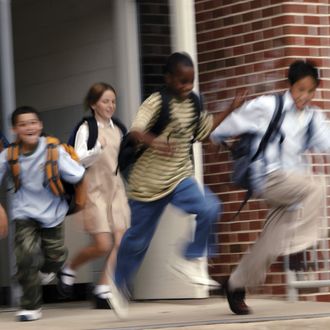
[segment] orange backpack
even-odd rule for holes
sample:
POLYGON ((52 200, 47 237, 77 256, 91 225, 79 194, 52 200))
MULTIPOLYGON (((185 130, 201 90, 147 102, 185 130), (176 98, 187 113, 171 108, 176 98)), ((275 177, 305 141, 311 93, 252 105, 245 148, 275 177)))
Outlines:
MULTIPOLYGON (((86 200, 86 188, 83 178, 78 184, 72 184, 65 181, 60 178, 58 167, 58 158, 59 154, 58 147, 60 144, 75 161, 79 162, 79 158, 76 153, 73 147, 66 144, 61 144, 59 140, 55 137, 47 136, 47 155, 45 167, 46 176, 51 190, 55 196, 59 196, 67 200, 69 207, 68 214, 75 213, 84 207, 86 200)), ((19 144, 16 142, 9 145, 7 152, 7 157, 9 164, 15 187, 15 193, 20 187, 20 168, 18 158, 19 160, 20 149, 19 144)))

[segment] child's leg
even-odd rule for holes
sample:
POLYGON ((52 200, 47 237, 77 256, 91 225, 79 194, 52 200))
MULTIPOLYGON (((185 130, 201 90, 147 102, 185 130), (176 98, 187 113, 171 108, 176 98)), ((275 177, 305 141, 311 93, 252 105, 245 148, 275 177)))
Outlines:
POLYGON ((131 226, 125 233, 120 245, 117 257, 117 263, 115 273, 115 282, 118 287, 122 287, 130 282, 134 274, 138 269, 143 260, 155 231, 160 217, 165 207, 169 201, 169 197, 164 197, 166 198, 151 202, 142 202, 131 200, 129 202, 131 210, 131 226))
POLYGON ((190 259, 205 256, 208 243, 214 243, 214 239, 210 239, 210 235, 212 234, 212 224, 216 222, 219 216, 220 208, 220 202, 210 190, 205 186, 205 193, 202 192, 197 183, 193 178, 188 178, 181 182, 177 187, 173 193, 171 203, 175 206, 190 214, 196 214, 196 226, 194 239, 187 247, 185 254, 185 258, 190 259))
POLYGON ((22 289, 23 294, 22 295, 20 304, 22 309, 31 310, 35 310, 40 308, 42 303, 41 282, 40 284, 39 271, 43 261, 40 249, 40 228, 38 222, 31 220, 15 220, 16 227, 15 234, 15 249, 17 272, 17 279, 22 289))
POLYGON ((266 220, 262 233, 249 252, 245 254, 237 267, 230 277, 230 285, 233 289, 259 285, 264 282, 267 270, 279 255, 302 250, 312 245, 317 238, 318 227, 322 205, 322 199, 323 187, 306 176, 294 174, 287 174, 279 171, 270 175, 270 177, 267 182, 265 191, 263 196, 267 201, 271 207, 266 220), (307 217, 299 217, 299 204, 294 209, 295 203, 301 203, 304 209, 303 213, 307 217))
POLYGON ((64 244, 64 224, 62 223, 52 228, 41 228, 41 246, 42 252, 44 256, 44 262, 42 266, 41 271, 45 273, 49 273, 53 272, 56 273, 60 270, 64 263, 66 259, 67 255, 67 250, 64 244))

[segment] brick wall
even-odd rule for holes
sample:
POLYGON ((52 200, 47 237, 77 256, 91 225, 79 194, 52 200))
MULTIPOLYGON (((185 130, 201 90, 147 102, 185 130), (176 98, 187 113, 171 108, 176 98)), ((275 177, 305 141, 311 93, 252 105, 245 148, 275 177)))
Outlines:
POLYGON ((162 69, 167 57, 171 52, 170 28, 169 21, 169 9, 167 0, 138 0, 139 21, 141 53, 140 52, 141 62, 142 90, 143 99, 162 86, 164 81, 162 69))
MULTIPOLYGON (((315 98, 315 103, 330 114, 330 5, 328 0, 301 1, 261 0, 243 1, 227 0, 196 0, 196 14, 200 89, 204 96, 205 108, 211 112, 219 111, 227 106, 239 88, 248 87, 252 96, 284 90, 287 86, 285 77, 287 68, 292 61, 298 59, 312 59, 319 66, 322 81, 315 98)), ((220 242, 220 252, 209 272, 219 280, 228 275, 237 264, 245 251, 258 236, 262 227, 267 211, 266 205, 260 200, 250 200, 236 220, 232 222, 232 217, 242 201, 244 192, 234 187, 230 181, 231 163, 225 150, 218 153, 211 152, 206 144, 204 149, 205 173, 205 182, 217 193, 224 203, 224 211, 221 223, 218 224, 217 229, 220 242)), ((283 261, 280 257, 271 267, 265 284, 256 291, 260 293, 281 296, 285 294, 285 278, 283 268, 283 261)), ((310 289, 300 293, 302 299, 330 300, 328 293, 319 293, 317 289, 310 289)), ((324 165, 315 163, 316 167, 325 169, 324 165)))

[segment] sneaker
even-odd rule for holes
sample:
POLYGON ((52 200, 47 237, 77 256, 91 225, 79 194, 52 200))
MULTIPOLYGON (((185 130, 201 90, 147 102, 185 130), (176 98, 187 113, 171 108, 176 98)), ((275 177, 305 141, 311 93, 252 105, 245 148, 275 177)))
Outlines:
POLYGON ((214 280, 210 278, 202 262, 202 259, 198 258, 193 259, 189 260, 181 258, 178 258, 175 262, 170 265, 173 270, 180 276, 188 280, 194 284, 203 285, 215 288, 219 288, 220 284, 214 280))
POLYGON ((34 310, 22 310, 16 313, 16 317, 17 321, 32 321, 40 319, 42 316, 41 308, 34 310))
POLYGON ((245 300, 245 289, 242 288, 238 289, 230 290, 228 281, 226 281, 223 287, 224 288, 224 292, 227 298, 230 308, 232 312, 238 315, 246 315, 251 313, 251 312, 250 308, 246 305, 245 300))
POLYGON ((221 285, 221 284, 213 279, 207 274, 207 276, 202 276, 198 284, 204 285, 209 287, 210 290, 220 289, 221 285))
POLYGON ((55 279, 56 275, 54 272, 48 273, 46 273, 39 271, 39 275, 41 282, 42 285, 46 285, 53 281, 55 279))
POLYGON ((203 279, 201 282, 206 283, 203 285, 207 285, 211 291, 212 290, 219 289, 221 286, 221 284, 210 277, 210 276, 207 269, 208 267, 206 261, 203 261, 201 258, 200 263, 200 267, 201 275, 203 279))
POLYGON ((123 319, 123 320, 128 318, 128 309, 129 305, 127 297, 127 295, 125 295, 124 291, 117 287, 114 282, 111 285, 111 293, 112 293, 107 299, 109 304, 117 316, 118 318, 123 319))
POLYGON ((57 289, 58 293, 63 297, 61 298, 69 298, 73 296, 73 284, 71 285, 64 283, 63 278, 64 277, 70 277, 75 278, 75 275, 70 274, 66 273, 62 270, 60 270, 57 274, 58 281, 57 284, 57 289))
POLYGON ((111 293, 109 291, 108 298, 103 298, 98 295, 94 294, 93 293, 93 298, 94 308, 97 309, 111 309, 111 307, 109 303, 111 293))

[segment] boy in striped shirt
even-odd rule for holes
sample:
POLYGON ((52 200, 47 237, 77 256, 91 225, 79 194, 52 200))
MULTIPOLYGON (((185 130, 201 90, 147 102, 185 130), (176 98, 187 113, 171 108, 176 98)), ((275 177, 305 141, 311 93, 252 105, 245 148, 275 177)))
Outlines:
POLYGON ((220 202, 206 186, 202 192, 193 176, 193 166, 191 154, 192 141, 202 141, 236 108, 240 106, 244 99, 244 95, 238 96, 226 110, 213 115, 206 112, 197 113, 190 95, 192 91, 194 82, 194 67, 191 58, 186 53, 173 53, 168 59, 165 68, 165 79, 166 89, 170 96, 169 107, 169 122, 158 136, 153 135, 150 130, 158 118, 162 107, 161 96, 159 92, 153 94, 143 102, 131 127, 131 134, 135 140, 147 147, 132 168, 128 179, 128 193, 131 212, 131 226, 126 232, 121 243, 118 254, 114 282, 113 295, 109 302, 119 317, 125 317, 127 313, 127 305, 123 292, 142 262, 151 241, 161 215, 165 208, 169 203, 187 213, 196 215, 196 227, 194 240, 187 245, 184 252, 185 262, 179 265, 175 265, 175 269, 187 277, 191 282, 204 285, 214 284, 210 279, 201 277, 196 267, 202 257, 209 252, 211 228, 213 223, 218 219, 220 210, 220 202))

